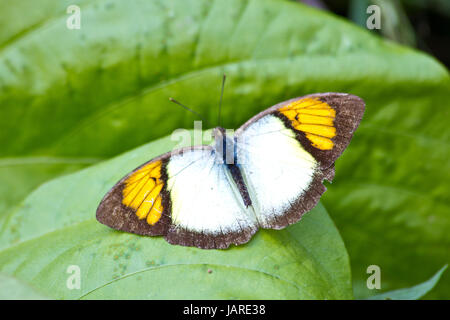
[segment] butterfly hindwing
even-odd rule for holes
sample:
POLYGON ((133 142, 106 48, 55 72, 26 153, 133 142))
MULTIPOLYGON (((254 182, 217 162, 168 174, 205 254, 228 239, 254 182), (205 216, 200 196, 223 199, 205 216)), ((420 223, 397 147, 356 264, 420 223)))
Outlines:
POLYGON ((168 183, 168 189, 170 193, 172 205, 171 217, 172 225, 165 238, 171 243, 204 248, 227 248, 231 243, 240 244, 248 242, 257 229, 254 215, 245 205, 242 198, 234 187, 232 180, 226 167, 217 161, 215 151, 209 146, 204 149, 176 155, 171 158, 167 168, 169 178, 168 183))

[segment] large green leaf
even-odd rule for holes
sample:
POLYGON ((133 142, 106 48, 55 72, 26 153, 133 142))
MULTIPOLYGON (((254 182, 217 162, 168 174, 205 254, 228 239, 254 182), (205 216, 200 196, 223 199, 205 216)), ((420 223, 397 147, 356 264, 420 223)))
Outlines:
POLYGON ((95 210, 102 196, 123 175, 148 159, 172 148, 175 144, 169 137, 144 146, 113 159, 47 183, 40 187, 27 198, 19 210, 9 217, 0 234, 0 271, 14 276, 31 284, 53 298, 76 299, 102 298, 217 299, 347 299, 352 298, 352 291, 349 261, 342 239, 323 206, 319 205, 304 217, 300 222, 281 231, 269 230, 259 231, 248 244, 226 250, 208 250, 170 245, 161 237, 143 237, 113 230, 95 221, 95 210), (66 285, 69 276, 66 271, 71 264, 80 267, 81 290, 69 290, 66 285))
MULTIPOLYGON (((279 101, 312 92, 343 91, 361 96, 367 102, 367 111, 350 147, 337 163, 337 176, 324 201, 342 233, 350 253, 357 295, 361 298, 371 294, 365 287, 367 265, 375 264, 381 266, 384 288, 391 289, 413 285, 449 261, 450 235, 448 184, 450 180, 449 145, 450 130, 447 125, 450 82, 447 70, 427 55, 386 42, 343 20, 293 2, 262 0, 171 0, 135 1, 103 0, 89 1, 17 0, 13 3, 0 0, 0 134, 1 180, 0 209, 9 214, 11 206, 41 182, 51 177, 77 169, 97 160, 109 157, 169 133, 177 127, 191 127, 194 117, 168 102, 167 97, 173 96, 203 114, 214 126, 222 72, 228 74, 223 110, 223 122, 226 127, 237 127, 255 113, 279 101), (67 15, 65 9, 69 3, 80 4, 82 15, 81 30, 69 30, 65 27, 67 15), (48 163, 40 164, 40 159, 54 159, 48 163)), ((434 297, 449 298, 450 276, 447 272, 434 291, 434 297)))

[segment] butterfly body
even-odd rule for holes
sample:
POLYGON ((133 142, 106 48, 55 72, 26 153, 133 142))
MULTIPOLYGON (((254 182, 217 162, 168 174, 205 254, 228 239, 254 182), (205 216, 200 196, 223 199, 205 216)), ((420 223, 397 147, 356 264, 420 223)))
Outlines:
POLYGON ((258 228, 281 229, 299 220, 304 213, 312 209, 326 189, 322 183, 324 179, 331 181, 334 176, 334 162, 347 146, 363 115, 364 103, 360 98, 349 94, 327 93, 291 99, 274 106, 255 116, 233 133, 220 127, 213 129, 214 143, 210 145, 189 147, 176 150, 151 160, 138 168, 122 179, 107 193, 97 209, 97 220, 115 229, 148 236, 163 235, 169 243, 209 249, 223 249, 232 244, 238 245, 249 241, 258 228))
POLYGON ((243 178, 238 158, 238 142, 236 137, 231 137, 227 134, 225 129, 221 127, 218 127, 213 130, 213 136, 215 140, 214 147, 215 145, 214 151, 218 164, 222 164, 225 168, 230 174, 234 182, 237 187, 246 207, 251 206, 252 202, 244 181, 243 178))

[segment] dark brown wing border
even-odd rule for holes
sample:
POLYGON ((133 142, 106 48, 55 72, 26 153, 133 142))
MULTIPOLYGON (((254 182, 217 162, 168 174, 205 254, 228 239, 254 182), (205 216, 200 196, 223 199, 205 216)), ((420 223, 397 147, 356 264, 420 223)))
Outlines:
POLYGON ((271 114, 275 115, 283 121, 286 127, 295 132, 297 139, 306 150, 313 155, 320 164, 320 169, 326 169, 330 167, 348 146, 355 131, 358 127, 364 113, 365 105, 363 100, 357 96, 344 93, 322 93, 318 94, 312 94, 301 97, 294 98, 280 103, 258 114, 249 120, 236 131, 237 136, 250 125, 265 116, 271 114), (321 150, 314 147, 310 141, 306 137, 304 132, 297 130, 292 126, 291 121, 277 110, 293 102, 305 98, 317 98, 326 103, 336 111, 336 116, 334 121, 334 125, 336 129, 336 137, 332 138, 334 145, 333 149, 329 150, 321 150))
POLYGON ((171 216, 171 200, 169 191, 167 189, 167 183, 168 177, 166 167, 169 160, 172 155, 181 154, 188 151, 203 149, 211 149, 211 146, 196 146, 192 147, 187 147, 168 152, 149 161, 139 166, 124 177, 111 188, 101 201, 96 212, 96 217, 99 222, 112 228, 118 230, 148 236, 166 235, 172 225, 171 216), (157 161, 162 161, 161 170, 161 175, 164 185, 160 193, 162 199, 163 211, 161 217, 157 223, 152 226, 147 223, 145 219, 140 220, 133 209, 127 206, 122 203, 123 195, 123 190, 125 186, 124 182, 137 171, 147 165, 157 161))

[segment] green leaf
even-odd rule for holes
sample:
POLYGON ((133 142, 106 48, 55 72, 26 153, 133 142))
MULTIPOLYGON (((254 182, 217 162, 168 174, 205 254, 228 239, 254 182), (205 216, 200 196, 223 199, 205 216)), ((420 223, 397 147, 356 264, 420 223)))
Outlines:
MULTIPOLYGON (((450 99, 450 87, 447 75, 426 93, 421 85, 410 82, 404 85, 408 90, 403 93, 399 91, 388 93, 377 99, 379 104, 371 108, 370 101, 363 121, 354 138, 348 151, 336 163, 336 178, 322 199, 343 237, 352 260, 352 272, 356 298, 365 298, 375 293, 366 288, 367 267, 373 264, 381 266, 383 274, 383 285, 387 290, 414 285, 414 279, 422 278, 433 272, 441 266, 450 262, 449 248, 450 244, 450 201, 448 195, 450 176, 450 152, 449 143, 450 131, 446 119, 449 114, 449 107, 446 101, 450 99), (414 94, 410 88, 417 90, 414 94)), ((450 276, 446 273, 440 282, 427 298, 449 299, 450 276)))
MULTIPOLYGON (((16 0, 12 5, 6 1, 0 2, 0 111, 0 156, 8 165, 0 169, 0 210, 5 222, 13 211, 12 207, 40 183, 52 177, 79 169, 101 159, 105 159, 168 134, 177 127, 192 127, 193 116, 167 101, 172 96, 204 115, 213 127, 216 120, 222 72, 228 74, 223 107, 223 125, 235 129, 256 113, 278 102, 308 93, 335 91, 355 94, 367 101, 366 113, 351 145, 336 165, 336 179, 324 198, 324 202, 342 234, 351 256, 356 295, 359 299, 372 294, 365 287, 367 265, 381 265, 386 289, 412 286, 417 278, 424 278, 449 261, 450 229, 448 186, 450 179, 449 117, 450 82, 447 70, 434 59, 422 53, 390 43, 342 19, 294 2, 263 0, 137 0, 130 3, 118 0, 98 0, 92 1, 16 0), (66 6, 79 3, 82 13, 81 30, 66 29, 66 6), (40 165, 41 159, 55 159, 60 163, 40 165), (34 167, 24 163, 39 161, 34 167)), ((450 291, 450 275, 446 273, 430 297, 447 298, 450 291)))
POLYGON ((410 288, 401 289, 383 293, 373 296, 368 299, 373 300, 416 300, 421 298, 435 287, 444 271, 447 269, 447 265, 443 266, 433 277, 426 281, 420 284, 410 288))
POLYGON ((0 300, 43 300, 48 299, 33 288, 12 277, 8 276, 9 275, 0 274, 0 300))
POLYGON ((32 157, 0 158, 0 175, 2 183, 0 185, 0 219, 35 188, 45 181, 59 175, 75 171, 99 161, 99 159, 93 158, 88 158, 74 157, 74 158, 46 156, 32 157))
POLYGON ((113 230, 99 223, 95 218, 96 207, 104 194, 126 173, 158 154, 171 150, 176 141, 168 137, 144 146, 113 159, 44 184, 29 196, 17 211, 9 217, 0 234, 0 271, 14 276, 31 284, 53 298, 72 299, 123 298, 186 299, 351 299, 352 295, 349 261, 342 239, 322 205, 318 206, 304 217, 300 222, 281 231, 269 230, 259 231, 248 244, 226 250, 208 250, 170 245, 161 237, 145 237, 113 230), (68 275, 65 270, 71 265, 79 265, 81 273, 81 290, 69 290, 66 286, 68 275))

